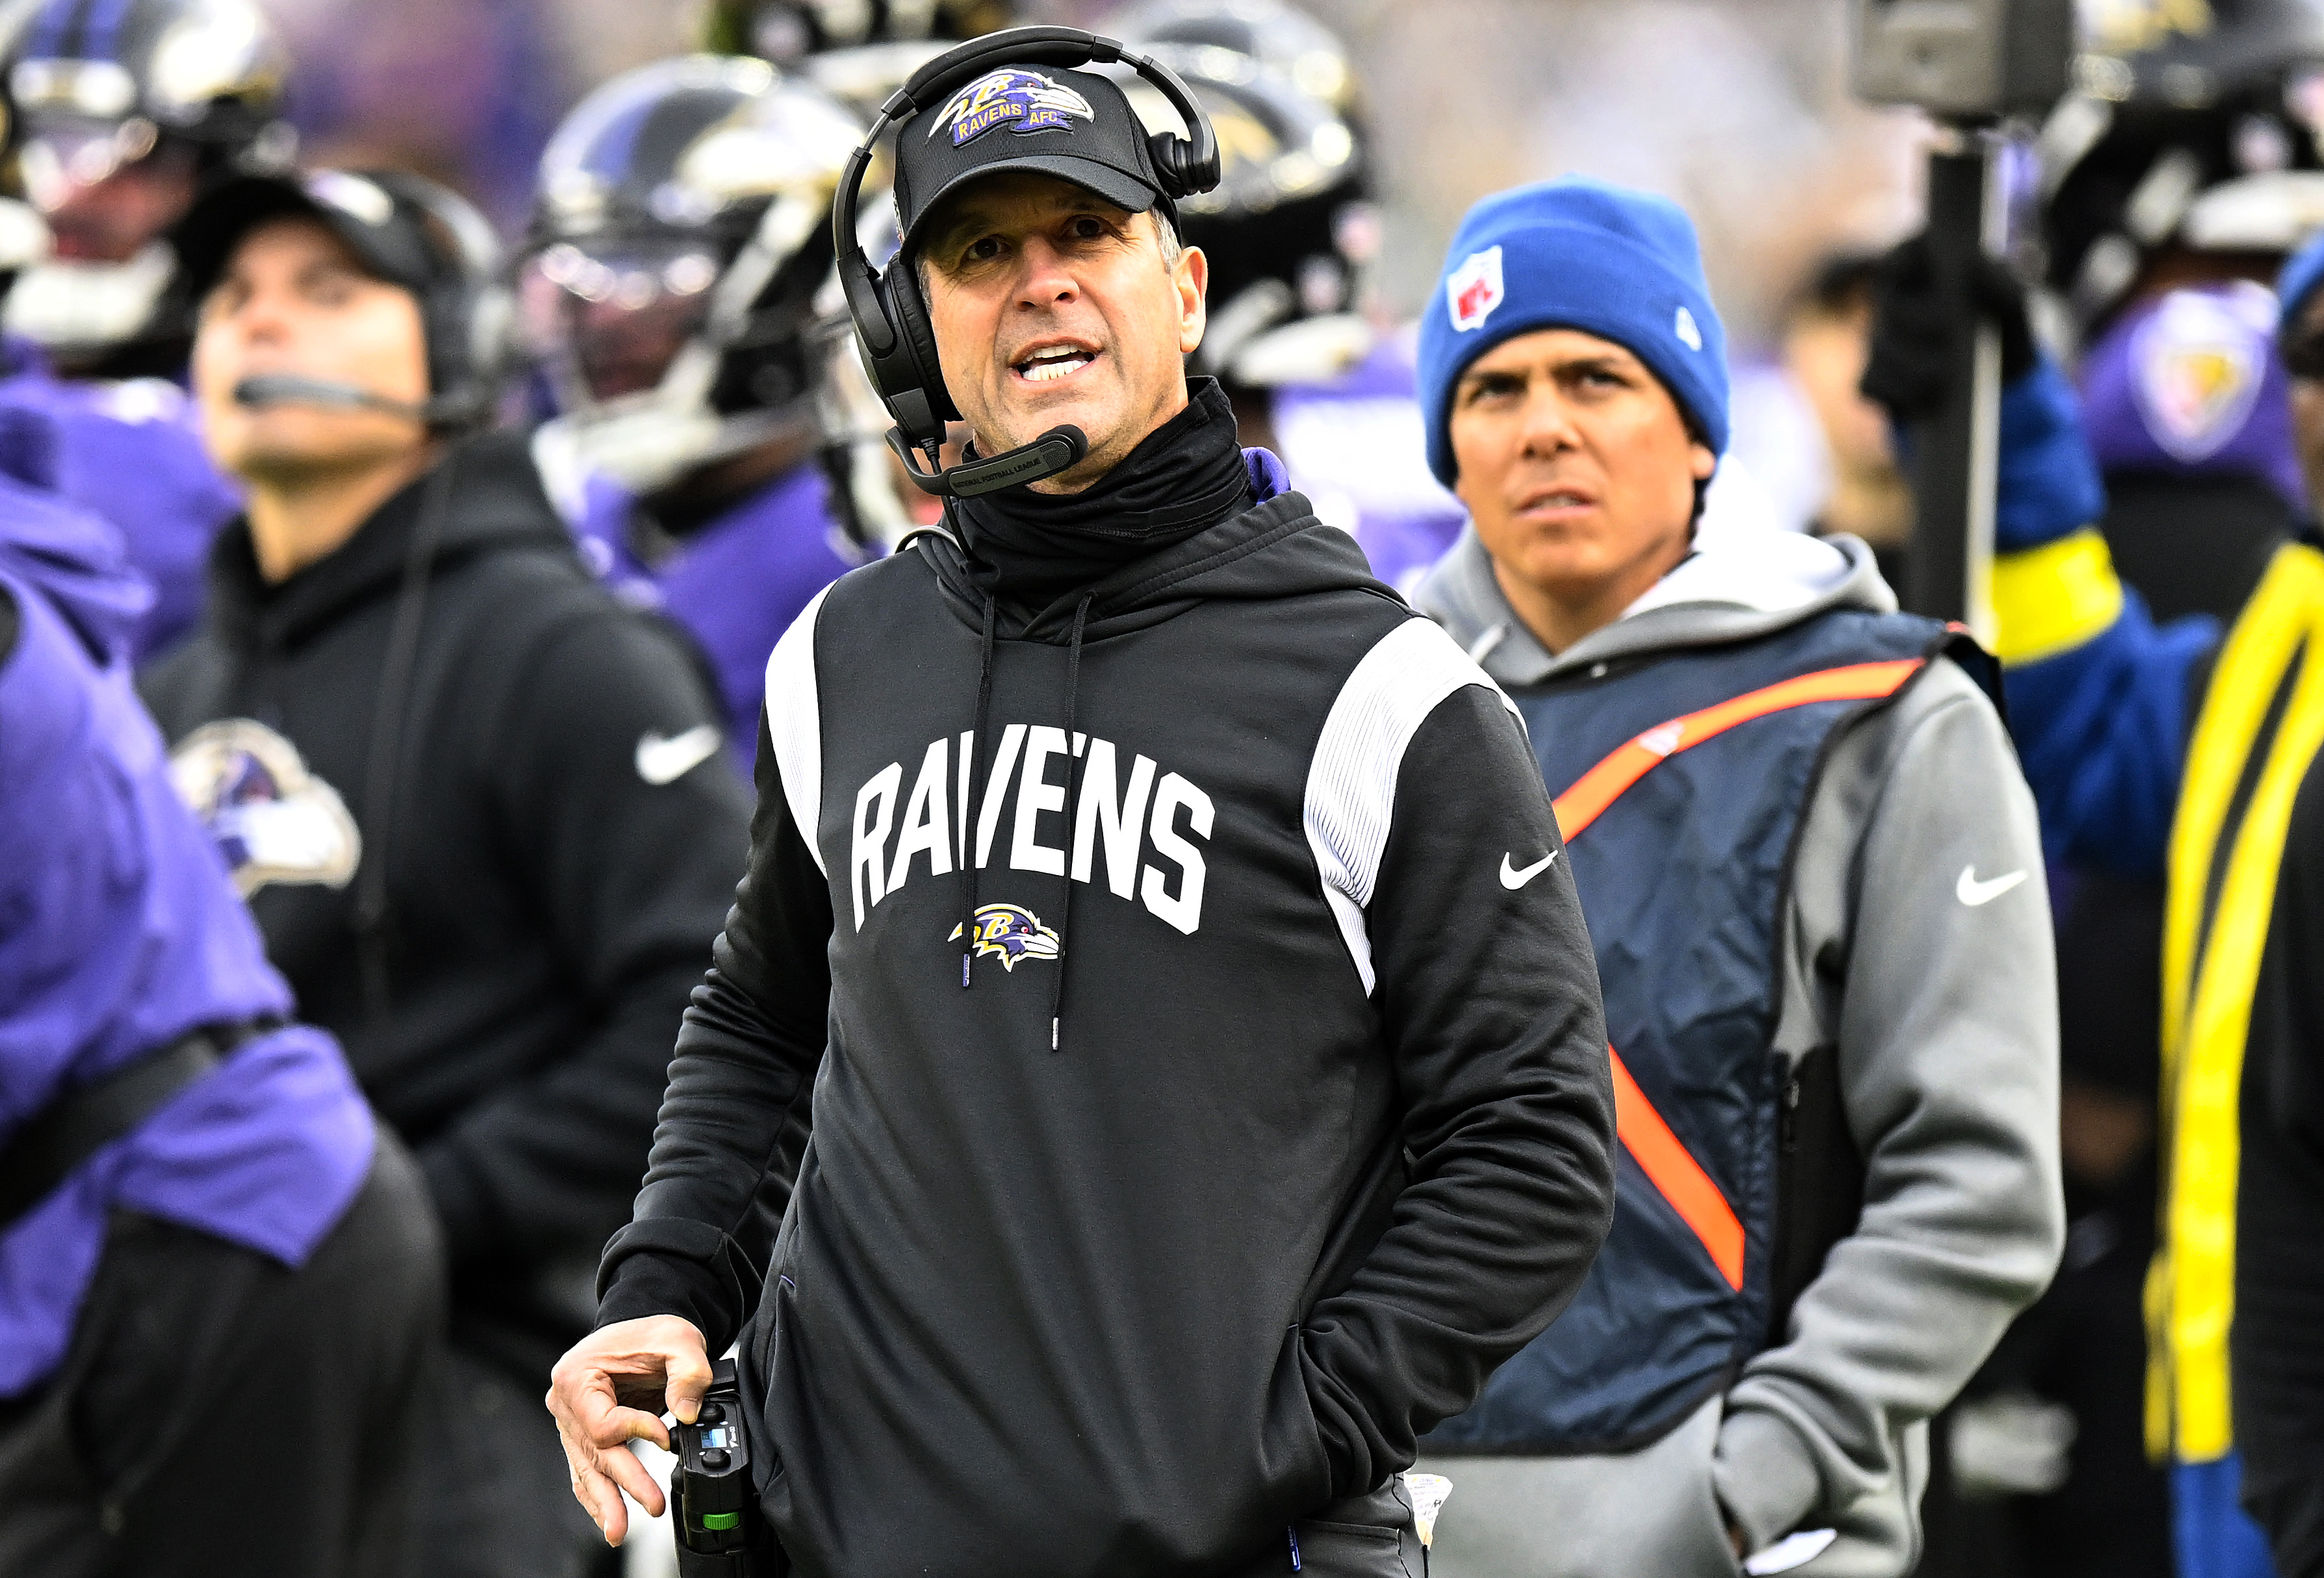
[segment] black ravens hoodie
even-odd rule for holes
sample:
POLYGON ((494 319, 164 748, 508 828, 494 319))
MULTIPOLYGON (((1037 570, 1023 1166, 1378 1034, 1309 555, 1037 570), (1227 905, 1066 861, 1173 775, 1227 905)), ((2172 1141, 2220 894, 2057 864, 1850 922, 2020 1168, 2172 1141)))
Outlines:
POLYGON ((579 563, 520 438, 495 436, 471 442, 382 506, 342 548, 276 586, 259 577, 246 525, 231 526, 217 544, 208 617, 188 642, 142 677, 142 688, 172 744, 181 785, 205 805, 250 898, 273 963, 290 978, 303 1017, 335 1032, 372 1102, 420 1156, 453 1254, 455 1333, 534 1385, 588 1324, 586 1270, 635 1196, 677 1022, 743 864, 747 804, 716 739, 719 710, 676 633, 606 596, 579 563), (328 827, 329 812, 355 825, 359 862, 296 870, 236 832, 252 811, 328 827), (303 758, 303 785, 270 752, 277 738, 303 758))
POLYGON ((1411 1462, 1416 1434, 1469 1405, 1492 1368, 1543 1328, 1575 1289, 1610 1219, 1611 1099, 1594 964, 1538 771, 1503 697, 1433 623, 1412 614, 1253 453, 1257 504, 1038 609, 994 603, 958 547, 935 535, 841 579, 804 613, 772 658, 750 872, 685 1021, 637 1219, 608 1246, 600 1321, 674 1312, 696 1323, 715 1353, 740 1334, 769 1520, 807 1578, 1114 1578, 1293 1569, 1291 1526, 1332 1500, 1370 1492, 1411 1462))

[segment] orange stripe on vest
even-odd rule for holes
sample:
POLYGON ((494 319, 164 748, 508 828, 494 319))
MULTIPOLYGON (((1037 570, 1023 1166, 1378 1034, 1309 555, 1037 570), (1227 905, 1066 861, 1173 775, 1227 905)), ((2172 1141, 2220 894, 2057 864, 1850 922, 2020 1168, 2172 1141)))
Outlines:
POLYGON ((1853 665, 1814 672, 1757 690, 1657 725, 1628 742, 1588 771, 1553 803, 1562 838, 1571 842, 1621 795, 1663 761, 1745 722, 1784 709, 1824 701, 1881 698, 1891 695, 1924 665, 1924 659, 1905 659, 1853 665))
POLYGON ((1653 1184, 1693 1231, 1730 1287, 1740 1290, 1744 1269, 1745 1230, 1724 1195, 1641 1091, 1618 1054, 1609 1046, 1618 1137, 1653 1184))
MULTIPOLYGON (((1553 803, 1562 838, 1570 842, 1660 761, 1741 724, 1787 708, 1826 701, 1877 699, 1892 695, 1924 666, 1925 660, 1907 659, 1858 664, 1814 672, 1759 689, 1665 723, 1624 743, 1582 775, 1553 803)), ((1656 1111, 1610 1045, 1618 1138, 1650 1181, 1694 1232, 1729 1286, 1739 1291, 1744 1277, 1745 1229, 1718 1186, 1656 1111)))

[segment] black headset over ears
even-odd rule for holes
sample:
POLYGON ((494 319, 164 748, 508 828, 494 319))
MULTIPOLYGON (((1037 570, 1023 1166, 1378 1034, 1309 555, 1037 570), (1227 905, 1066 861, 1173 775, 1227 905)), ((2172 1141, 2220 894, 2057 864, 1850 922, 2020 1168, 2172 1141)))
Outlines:
POLYGON ((439 274, 420 297, 431 394, 421 409, 431 425, 442 431, 457 431, 487 423, 493 416, 513 328, 514 299, 502 274, 499 244, 488 222, 466 199, 432 180, 403 171, 364 171, 361 177, 424 213, 442 234, 430 239, 439 274))
POLYGON ((862 180, 881 134, 990 69, 1017 63, 1067 68, 1121 61, 1151 83, 1173 106, 1192 136, 1160 132, 1148 137, 1147 148, 1164 191, 1174 199, 1209 190, 1220 180, 1221 162, 1214 130, 1185 84, 1165 65, 1126 50, 1120 42, 1079 29, 1035 26, 1010 29, 964 43, 923 66, 883 103, 863 142, 851 158, 834 199, 833 225, 838 272, 867 374, 899 429, 890 439, 925 491, 967 496, 1053 474, 1079 460, 1087 448, 1077 429, 1057 428, 1029 445, 943 473, 921 473, 912 466, 906 447, 925 450, 933 465, 948 421, 961 415, 945 389, 928 310, 911 262, 900 252, 885 273, 874 269, 857 235, 857 208, 862 180))

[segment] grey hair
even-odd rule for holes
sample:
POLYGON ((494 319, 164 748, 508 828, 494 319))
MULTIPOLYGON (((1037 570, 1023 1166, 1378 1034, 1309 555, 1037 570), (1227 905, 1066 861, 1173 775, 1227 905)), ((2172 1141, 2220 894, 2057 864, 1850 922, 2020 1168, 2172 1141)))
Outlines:
POLYGON ((1158 200, 1147 211, 1151 215, 1163 264, 1167 272, 1174 269, 1185 251, 1185 245, 1175 222, 1158 200))

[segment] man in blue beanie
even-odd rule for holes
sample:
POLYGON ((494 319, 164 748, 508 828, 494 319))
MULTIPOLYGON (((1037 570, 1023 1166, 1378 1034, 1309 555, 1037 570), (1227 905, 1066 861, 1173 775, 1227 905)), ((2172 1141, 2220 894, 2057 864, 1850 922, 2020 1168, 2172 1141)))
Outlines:
POLYGON ((1903 1574, 1917 1555, 1928 1418, 1950 1400, 2052 1272, 2061 1245, 2052 941, 2034 807, 1987 687, 1992 664, 1938 623, 1902 615, 1862 542, 1741 530, 1696 540, 1700 500, 1728 437, 1724 342, 1688 219, 1665 199, 1572 177, 1487 198, 1463 221, 1421 330, 1422 400, 1434 468, 1471 510, 1471 526, 1417 595, 1523 711, 1569 850, 1602 977, 1624 1152, 1614 1229, 1573 1306, 1424 1444, 1424 1465, 1455 1480, 1432 1552, 1437 1578, 1759 1573, 1903 1574))

